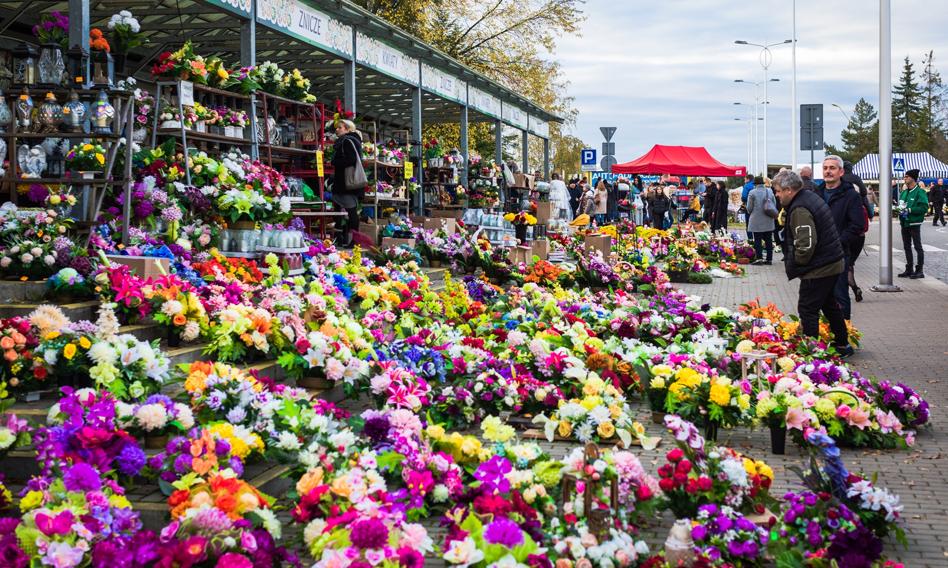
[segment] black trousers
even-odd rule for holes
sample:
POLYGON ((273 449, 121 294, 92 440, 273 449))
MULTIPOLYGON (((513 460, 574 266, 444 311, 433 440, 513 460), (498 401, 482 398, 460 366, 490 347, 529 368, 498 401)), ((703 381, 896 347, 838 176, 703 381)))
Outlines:
POLYGON ((924 263, 924 251, 922 247, 921 236, 921 225, 915 225, 908 227, 901 227, 901 233, 907 266, 912 267, 921 267, 924 263), (912 248, 913 244, 917 255, 917 264, 913 262, 912 248))
POLYGON ((945 224, 944 210, 944 206, 943 202, 938 202, 932 201, 933 213, 933 224, 937 224, 939 221, 943 224, 945 224))
POLYGON ((755 251, 757 259, 763 259, 763 246, 766 246, 766 262, 772 262, 773 250, 773 231, 768 231, 766 232, 753 232, 753 238, 755 251))
POLYGON ((836 346, 847 346, 849 341, 847 329, 841 308, 836 301, 834 290, 840 275, 835 275, 827 277, 801 280, 798 303, 798 311, 804 335, 819 338, 819 323, 821 311, 827 319, 834 336, 834 342, 836 346))

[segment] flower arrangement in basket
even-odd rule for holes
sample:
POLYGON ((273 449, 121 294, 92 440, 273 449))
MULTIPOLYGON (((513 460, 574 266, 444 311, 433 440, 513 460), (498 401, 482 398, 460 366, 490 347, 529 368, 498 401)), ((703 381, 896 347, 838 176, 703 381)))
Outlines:
POLYGON ((106 160, 106 150, 102 145, 96 142, 90 142, 72 147, 65 157, 65 161, 68 168, 72 171, 92 171, 99 172, 104 171, 106 160))

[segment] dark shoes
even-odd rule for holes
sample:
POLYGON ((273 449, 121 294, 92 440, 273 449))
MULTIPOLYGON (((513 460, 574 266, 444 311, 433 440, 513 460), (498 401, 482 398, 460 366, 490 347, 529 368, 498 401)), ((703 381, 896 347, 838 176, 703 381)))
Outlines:
POLYGON ((921 266, 919 266, 916 270, 910 277, 912 279, 921 279, 925 277, 921 266))
POLYGON ((897 277, 904 278, 911 277, 914 273, 913 269, 911 265, 906 265, 905 271, 897 275, 897 277))
POLYGON ((836 346, 835 348, 838 356, 844 359, 850 357, 856 353, 852 346, 847 345, 845 346, 836 346))

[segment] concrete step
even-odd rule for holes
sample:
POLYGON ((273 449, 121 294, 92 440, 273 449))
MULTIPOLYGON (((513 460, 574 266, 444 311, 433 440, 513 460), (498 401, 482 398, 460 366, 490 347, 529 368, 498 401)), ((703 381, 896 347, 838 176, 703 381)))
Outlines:
POLYGON ((0 280, 0 302, 8 303, 27 302, 35 302, 42 301, 47 291, 46 280, 34 281, 23 281, 16 279, 10 280, 0 280))
MULTIPOLYGON (((74 321, 84 320, 95 321, 97 317, 97 311, 99 304, 99 300, 90 300, 86 301, 64 304, 61 305, 49 303, 58 306, 68 318, 74 321)), ((26 317, 38 307, 45 303, 17 302, 0 304, 0 318, 21 317, 26 317)))
POLYGON ((207 344, 203 342, 183 344, 179 347, 172 348, 162 347, 162 350, 170 360, 173 367, 178 365, 190 363, 206 358, 202 353, 207 344))
POLYGON ((165 328, 153 322, 149 322, 122 326, 119 331, 120 334, 129 334, 133 335, 141 341, 150 342, 156 339, 162 339, 162 350, 168 350, 164 343, 167 336, 167 332, 165 328))

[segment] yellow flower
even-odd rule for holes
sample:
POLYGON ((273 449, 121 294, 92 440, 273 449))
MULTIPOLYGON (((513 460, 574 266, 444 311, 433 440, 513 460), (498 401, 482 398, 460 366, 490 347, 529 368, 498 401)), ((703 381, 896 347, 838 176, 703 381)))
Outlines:
POLYGON ((91 342, 87 337, 83 336, 79 339, 79 346, 83 349, 88 350, 91 346, 91 342))
POLYGON ((217 69, 217 74, 220 79, 225 80, 229 78, 229 74, 225 68, 221 67, 217 69))
POLYGON ((565 420, 561 420, 559 423, 558 430, 559 435, 564 438, 568 438, 572 431, 572 426, 569 422, 565 420))
POLYGON ((782 357, 777 360, 777 364, 783 372, 789 372, 793 370, 795 365, 793 360, 788 357, 782 357))
POLYGON ((109 496, 109 501, 110 505, 116 508, 129 509, 131 508, 131 504, 125 496, 121 495, 116 495, 112 494, 114 495, 109 496))
POLYGON ((620 418, 622 410, 620 406, 616 404, 609 405, 610 414, 613 419, 620 418))
POLYGON ((711 386, 709 399, 720 406, 727 406, 730 401, 730 391, 725 385, 715 384, 711 386))
POLYGON ((101 153, 96 153, 95 156, 96 161, 101 165, 104 165, 105 161, 105 156, 101 153))
POLYGON ((67 360, 71 360, 75 355, 77 350, 77 346, 72 343, 68 343, 63 350, 63 355, 67 360))
POLYGON ((26 512, 35 508, 42 504, 44 496, 43 492, 34 490, 27 493, 20 501, 20 508, 22 512, 26 512))
POLYGON ((611 421, 607 421, 599 424, 597 431, 600 436, 604 438, 608 438, 612 437, 615 433, 615 427, 611 421))
POLYGON ((660 376, 658 376, 650 380, 650 388, 655 389, 665 389, 666 385, 664 378, 660 376))
POLYGON ((604 382, 601 378, 593 376, 588 379, 585 384, 583 388, 583 393, 588 396, 592 396, 600 392, 604 386, 604 382))
POLYGON ((480 450, 482 446, 481 442, 476 438, 472 436, 465 436, 460 448, 463 454, 468 455, 476 455, 480 450))
POLYGON ((588 396, 582 400, 580 404, 587 410, 591 410, 601 405, 602 401, 601 397, 597 396, 588 396))
POLYGON ((755 347, 755 343, 753 341, 745 339, 738 343, 736 350, 739 353, 747 353, 753 351, 755 347))
POLYGON ((57 338, 61 335, 59 331, 52 331, 48 333, 47 332, 45 339, 48 340, 53 340, 57 338))
POLYGON ((686 367, 678 370, 675 377, 681 382, 687 386, 695 386, 701 383, 701 375, 693 369, 686 367))
POLYGON ((432 424, 426 429, 426 433, 428 437, 434 440, 441 440, 445 434, 445 430, 441 425, 432 424))
POLYGON ((499 417, 493 416, 486 417, 481 425, 483 436, 486 440, 493 442, 498 442, 502 443, 507 441, 514 437, 515 433, 514 429, 510 426, 503 423, 499 417))
POLYGON ((87 152, 92 150, 93 148, 92 144, 87 143, 82 146, 82 151, 87 152))

